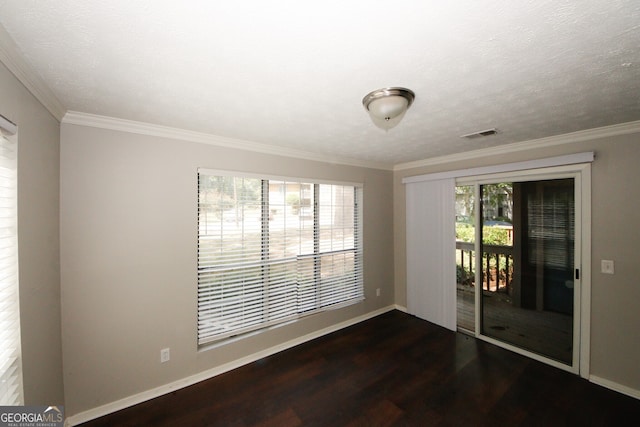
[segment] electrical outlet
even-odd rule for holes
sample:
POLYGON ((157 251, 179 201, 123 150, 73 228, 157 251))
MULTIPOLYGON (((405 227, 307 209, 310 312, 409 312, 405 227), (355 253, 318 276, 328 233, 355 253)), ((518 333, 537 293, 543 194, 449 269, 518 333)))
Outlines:
POLYGON ((614 261, 610 260, 601 260, 601 272, 605 274, 614 274, 614 261))
POLYGON ((378 298, 381 294, 380 288, 377 288, 376 291, 376 295, 378 298))
POLYGON ((168 362, 170 359, 170 348, 165 348, 160 351, 160 362, 163 363, 168 362))

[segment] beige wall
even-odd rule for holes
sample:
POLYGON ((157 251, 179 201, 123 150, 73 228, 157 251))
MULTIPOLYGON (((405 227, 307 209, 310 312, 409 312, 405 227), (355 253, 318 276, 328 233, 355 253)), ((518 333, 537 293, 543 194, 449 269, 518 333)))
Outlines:
POLYGON ((67 414, 72 415, 176 381, 299 337, 393 304, 392 172, 293 159, 193 143, 67 124, 63 124, 61 131, 61 253, 64 367, 64 379, 67 414), (197 167, 214 168, 286 176, 364 183, 364 249, 365 301, 356 305, 308 317, 293 323, 205 351, 198 351, 196 340, 196 255, 197 167), (159 364, 160 348, 171 348, 171 362, 159 364), (375 288, 381 288, 381 297, 376 297, 375 288))
POLYGON ((610 381, 640 392, 640 370, 637 365, 640 358, 640 284, 637 270, 639 255, 640 233, 640 166, 640 135, 636 134, 571 144, 452 163, 399 171, 394 172, 394 209, 395 287, 396 303, 406 307, 405 194, 402 179, 409 176, 526 160, 594 150, 596 158, 592 166, 592 260, 591 375, 610 381), (615 275, 600 274, 600 259, 610 259, 615 261, 615 275))
POLYGON ((26 404, 43 405, 64 404, 62 371, 60 316, 59 223, 59 123, 0 62, 0 113, 18 124, 18 192, 19 264, 21 333, 24 391, 26 404))

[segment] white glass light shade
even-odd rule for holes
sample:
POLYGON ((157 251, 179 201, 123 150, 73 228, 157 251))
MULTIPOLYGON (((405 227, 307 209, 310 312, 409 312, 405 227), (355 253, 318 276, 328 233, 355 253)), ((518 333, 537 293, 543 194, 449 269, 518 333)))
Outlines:
POLYGON ((380 98, 373 101, 369 104, 369 113, 379 119, 383 119, 387 121, 396 117, 404 113, 408 106, 408 101, 406 98, 399 96, 388 96, 390 97, 380 98))
POLYGON ((387 130, 396 126, 402 119, 407 110, 411 105, 415 96, 413 92, 404 88, 385 88, 369 93, 363 100, 363 105, 368 112, 374 124, 378 127, 387 130))

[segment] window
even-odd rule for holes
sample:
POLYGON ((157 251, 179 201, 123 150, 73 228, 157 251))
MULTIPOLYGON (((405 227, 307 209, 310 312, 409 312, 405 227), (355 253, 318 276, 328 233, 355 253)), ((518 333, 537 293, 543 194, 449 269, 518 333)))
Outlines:
POLYGON ((0 405, 5 406, 23 405, 22 388, 20 326, 18 289, 17 193, 17 144, 13 141, 6 138, 0 134, 0 332, 0 405))
POLYGON ((326 309, 363 300, 361 221, 360 206, 363 188, 359 185, 331 184, 279 178, 275 179, 237 175, 216 171, 199 170, 198 178, 198 343, 202 344, 283 322, 326 309))

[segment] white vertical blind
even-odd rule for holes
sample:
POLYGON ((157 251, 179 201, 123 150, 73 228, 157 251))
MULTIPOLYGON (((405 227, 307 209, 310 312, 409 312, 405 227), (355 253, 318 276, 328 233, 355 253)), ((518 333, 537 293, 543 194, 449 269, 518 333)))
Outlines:
POLYGON ((407 183, 406 188, 407 277, 407 308, 409 313, 452 330, 456 330, 455 234, 455 179, 445 179, 407 183))
POLYGON ((338 304, 362 299, 362 261, 359 225, 360 217, 357 202, 361 189, 353 185, 322 184, 283 179, 271 179, 211 174, 201 170, 199 176, 198 237, 198 340, 200 344, 286 321, 300 315, 338 304))
POLYGON ((0 134, 0 405, 14 406, 23 404, 19 308, 18 289, 17 193, 17 144, 9 140, 0 134))

